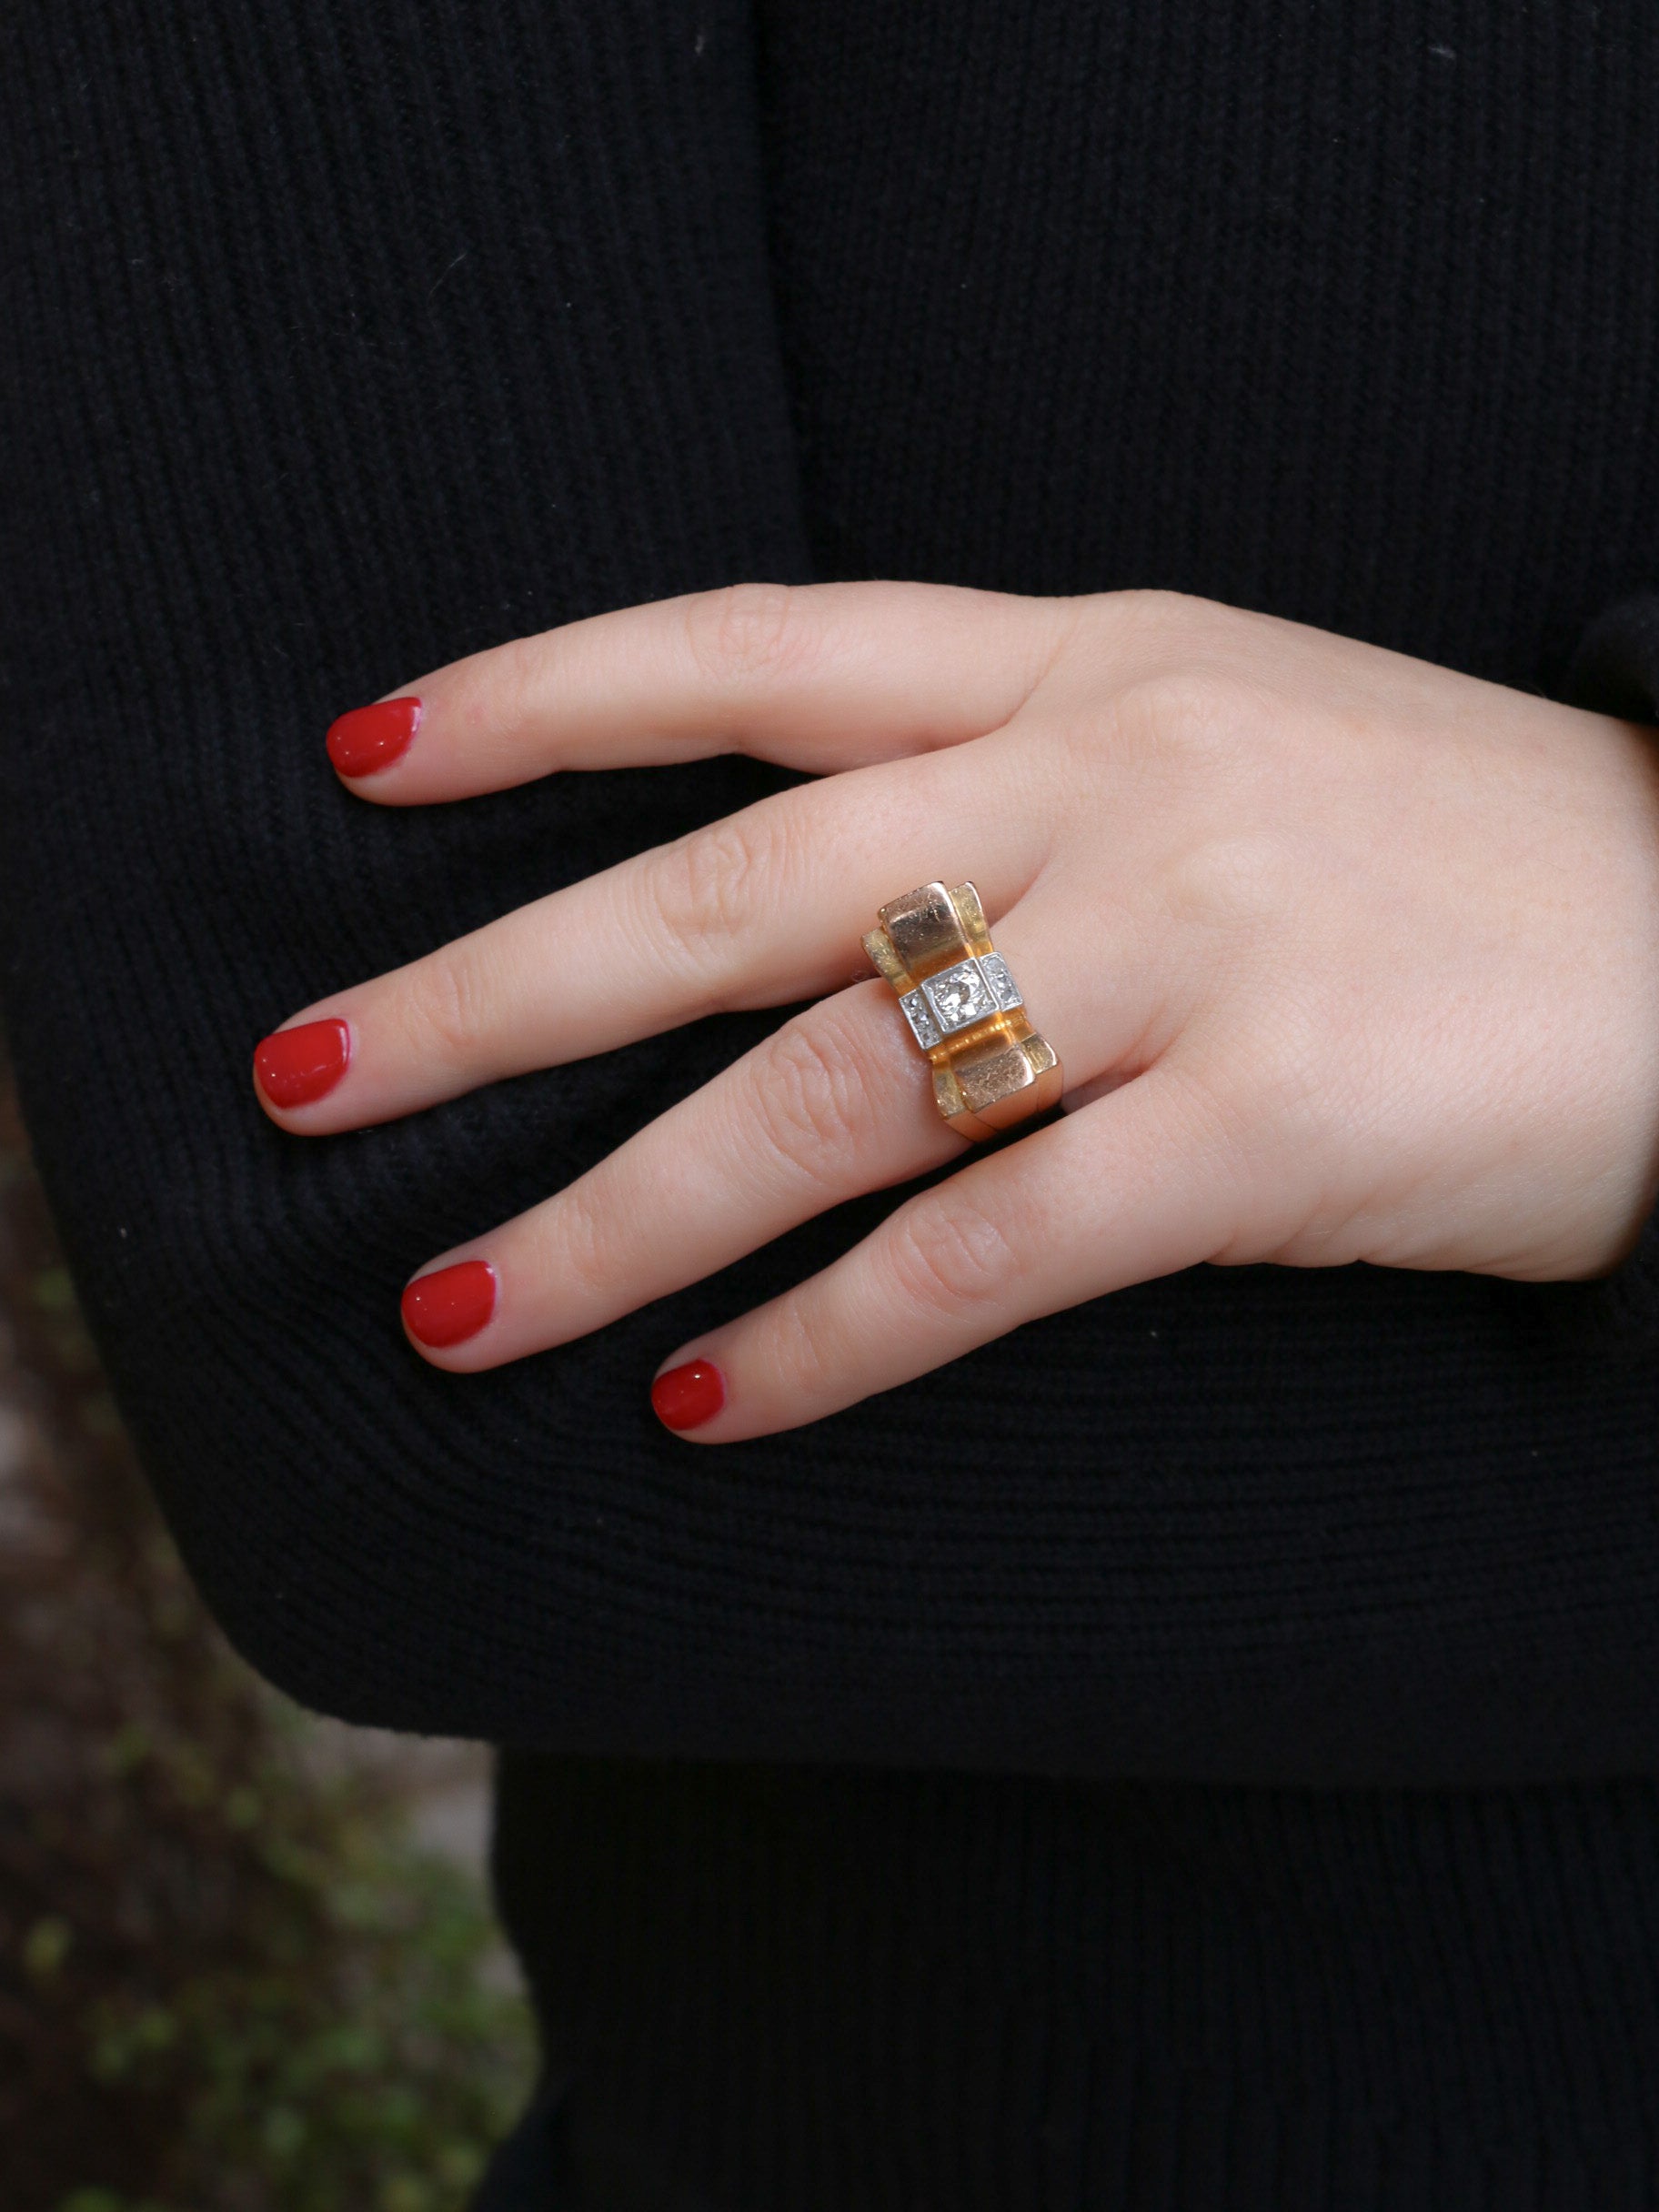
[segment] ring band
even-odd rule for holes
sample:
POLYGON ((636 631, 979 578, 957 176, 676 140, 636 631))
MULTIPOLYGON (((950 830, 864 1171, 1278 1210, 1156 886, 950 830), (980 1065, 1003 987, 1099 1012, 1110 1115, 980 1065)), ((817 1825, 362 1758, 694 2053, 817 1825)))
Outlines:
POLYGON ((935 1101, 942 1117, 958 1131, 979 1141, 1055 1104, 1062 1091, 1061 1067, 1052 1049, 1027 1021, 1021 991, 992 945, 977 890, 970 881, 949 889, 938 880, 906 893, 879 909, 880 927, 865 934, 861 942, 874 964, 893 988, 914 1036, 931 1065, 935 1101))

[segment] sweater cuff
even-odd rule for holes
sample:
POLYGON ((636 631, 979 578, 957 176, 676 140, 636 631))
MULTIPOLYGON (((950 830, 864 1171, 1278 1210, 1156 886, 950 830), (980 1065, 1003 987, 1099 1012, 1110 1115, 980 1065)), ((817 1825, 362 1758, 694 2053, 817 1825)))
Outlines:
MULTIPOLYGON (((1629 720, 1659 724, 1659 593, 1643 593, 1626 598, 1603 613, 1584 633, 1566 673, 1565 696, 1570 704, 1629 720)), ((1578 1287, 1584 1321, 1608 1344, 1637 1349, 1659 1338, 1659 1208, 1649 1216, 1636 1247, 1619 1269, 1602 1282, 1578 1287)))

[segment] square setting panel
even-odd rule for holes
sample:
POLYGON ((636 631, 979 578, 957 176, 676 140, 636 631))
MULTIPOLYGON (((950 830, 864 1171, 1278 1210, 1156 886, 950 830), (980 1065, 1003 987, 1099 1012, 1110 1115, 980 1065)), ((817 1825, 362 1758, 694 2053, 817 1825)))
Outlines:
POLYGON ((993 953, 980 957, 980 968, 1000 1008, 1010 1010, 1022 1004, 1022 997, 1005 962, 1000 955, 993 953))
POLYGON ((948 1035, 998 1011, 998 1002, 976 960, 970 958, 926 979, 921 986, 941 1033, 948 1035))
POLYGON ((907 1020, 918 1043, 926 1051, 940 1043, 940 1033, 921 987, 918 987, 900 996, 898 1002, 907 1020))

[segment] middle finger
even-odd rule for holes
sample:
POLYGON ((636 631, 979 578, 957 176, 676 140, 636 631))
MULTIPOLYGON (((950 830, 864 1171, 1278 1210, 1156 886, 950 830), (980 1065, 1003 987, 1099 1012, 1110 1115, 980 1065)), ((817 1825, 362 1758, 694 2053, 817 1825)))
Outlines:
POLYGON ((993 914, 1011 906, 1039 872, 1055 813, 1041 750, 1002 732, 940 755, 883 763, 791 789, 537 900, 402 968, 315 1003, 261 1042, 255 1059, 256 1091, 266 1111, 297 1134, 323 1134, 395 1118, 496 1080, 599 1053, 716 1011, 789 1002, 832 990, 864 965, 856 949, 875 909, 906 882, 972 876, 993 914), (939 823, 952 825, 941 850, 939 823))

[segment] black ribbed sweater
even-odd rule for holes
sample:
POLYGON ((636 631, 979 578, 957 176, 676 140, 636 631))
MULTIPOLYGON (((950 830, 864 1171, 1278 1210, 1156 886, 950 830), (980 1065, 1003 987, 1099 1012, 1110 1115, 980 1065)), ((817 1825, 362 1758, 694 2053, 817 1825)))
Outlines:
POLYGON ((914 576, 1038 592, 1166 585, 1295 618, 1506 682, 1647 710, 1659 581, 1659 16, 1644 0, 53 0, 0 19, 0 213, 5 249, 0 933, 6 1016, 42 1167, 116 1388, 185 1551, 232 1634, 277 1682, 347 1716, 507 1743, 502 1895, 543 2005, 548 2097, 499 2181, 503 2203, 800 2212, 958 2207, 1626 2207, 1659 2204, 1659 1473, 1654 1243, 1608 1285, 1527 1288, 1453 1274, 1203 1269, 1064 1312, 815 1428, 704 1453, 657 1427, 645 1386, 663 1351, 822 1263, 893 1202, 857 1203, 593 1338, 464 1381, 407 1352, 396 1292, 417 1263, 564 1182, 779 1018, 727 1017, 320 1144, 286 1139, 251 1101, 251 1042, 293 1009, 785 780, 743 760, 588 775, 414 814, 353 803, 320 750, 329 717, 457 654, 592 610, 738 577, 914 576))

